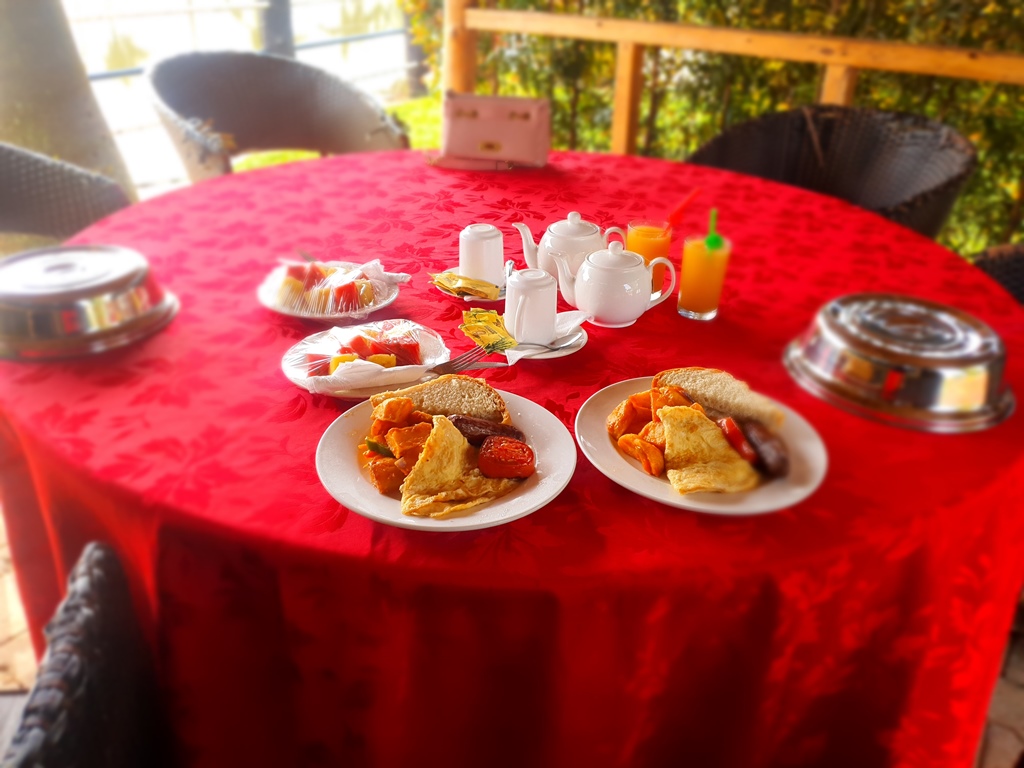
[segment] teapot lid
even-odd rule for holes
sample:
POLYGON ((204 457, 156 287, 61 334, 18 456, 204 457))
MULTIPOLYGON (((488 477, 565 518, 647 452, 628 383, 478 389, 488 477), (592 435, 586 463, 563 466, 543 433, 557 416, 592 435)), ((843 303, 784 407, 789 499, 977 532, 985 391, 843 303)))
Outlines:
POLYGON ((613 241, 608 244, 608 248, 591 253, 586 259, 596 267, 628 268, 643 264, 643 258, 637 253, 626 250, 621 242, 613 241))
POLYGON ((577 238, 592 236, 600 231, 599 227, 596 224, 583 220, 580 213, 574 211, 569 213, 567 219, 557 222, 551 224, 548 229, 554 235, 562 237, 577 238))

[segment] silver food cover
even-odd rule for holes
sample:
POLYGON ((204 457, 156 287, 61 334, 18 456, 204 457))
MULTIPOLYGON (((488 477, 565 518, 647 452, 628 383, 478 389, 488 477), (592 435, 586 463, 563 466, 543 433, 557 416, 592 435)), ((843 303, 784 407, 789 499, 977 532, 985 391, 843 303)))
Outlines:
POLYGON ((40 249, 21 253, 0 261, 0 358, 36 360, 89 354, 123 346, 148 336, 167 325, 178 311, 179 303, 175 296, 158 285, 145 258, 135 251, 119 247, 82 245, 40 249))
POLYGON ((998 335, 984 323, 957 308, 898 294, 863 293, 840 297, 823 305, 806 331, 787 346, 783 360, 794 379, 809 392, 839 407, 860 415, 904 427, 944 433, 973 431, 991 427, 1011 415, 1015 397, 1003 380, 1006 349, 998 335))

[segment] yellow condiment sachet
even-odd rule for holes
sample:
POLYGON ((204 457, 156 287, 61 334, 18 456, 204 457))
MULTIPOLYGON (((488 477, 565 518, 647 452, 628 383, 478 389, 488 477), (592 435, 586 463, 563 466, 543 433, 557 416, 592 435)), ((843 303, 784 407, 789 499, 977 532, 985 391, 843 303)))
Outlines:
POLYGON ((499 287, 491 283, 462 276, 449 272, 430 275, 432 284, 436 286, 445 292, 460 297, 469 296, 491 300, 497 300, 500 293, 499 287))
POLYGON ((491 352, 502 351, 516 346, 516 342, 504 325, 503 317, 494 311, 474 308, 463 312, 463 323, 459 328, 478 345, 491 352))

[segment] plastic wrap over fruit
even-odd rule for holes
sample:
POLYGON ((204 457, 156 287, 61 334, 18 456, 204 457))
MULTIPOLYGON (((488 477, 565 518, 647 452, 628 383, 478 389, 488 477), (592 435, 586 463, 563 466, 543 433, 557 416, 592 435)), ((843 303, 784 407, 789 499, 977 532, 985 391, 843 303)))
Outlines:
POLYGON ((431 368, 449 360, 450 353, 441 336, 431 329, 409 320, 393 319, 354 326, 336 327, 311 335, 292 347, 282 359, 282 370, 293 383, 314 393, 336 396, 347 396, 358 390, 375 389, 379 391, 407 385, 423 379, 431 368))

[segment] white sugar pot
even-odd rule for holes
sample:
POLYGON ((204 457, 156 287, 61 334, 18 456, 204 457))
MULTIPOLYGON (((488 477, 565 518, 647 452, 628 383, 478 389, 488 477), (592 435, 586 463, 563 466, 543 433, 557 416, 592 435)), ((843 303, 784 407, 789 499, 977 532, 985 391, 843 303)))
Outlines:
POLYGON ((640 255, 625 249, 618 241, 609 243, 607 248, 595 251, 586 256, 574 278, 570 270, 569 259, 562 254, 554 255, 563 299, 587 314, 589 322, 595 325, 610 327, 625 327, 631 325, 648 309, 662 302, 674 294, 676 283, 676 272, 673 264, 667 258, 659 257, 646 264, 640 255), (670 285, 656 293, 651 292, 653 267, 661 262, 666 266, 671 276, 670 285))

